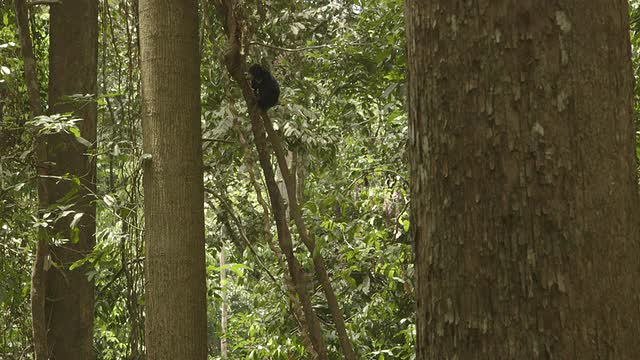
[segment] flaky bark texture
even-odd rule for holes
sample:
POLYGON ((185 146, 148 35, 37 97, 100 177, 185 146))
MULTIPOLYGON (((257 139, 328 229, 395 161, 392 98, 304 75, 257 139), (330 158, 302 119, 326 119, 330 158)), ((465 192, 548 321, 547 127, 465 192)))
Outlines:
POLYGON ((417 278, 417 359, 636 359, 640 353, 639 266, 638 190, 632 110, 632 78, 626 1, 495 1, 407 0, 406 5, 411 132, 410 137, 413 232, 415 238, 417 278))
POLYGON ((177 1, 140 0, 139 4, 142 90, 143 96, 143 144, 145 156, 151 155, 150 159, 144 160, 144 188, 146 256, 145 263, 146 347, 148 359, 206 359, 207 355, 205 262, 204 235, 204 198, 200 116, 200 93, 197 0, 177 1))
MULTIPOLYGON (((89 148, 77 141, 73 135, 59 133, 43 138, 47 164, 38 164, 45 167, 48 175, 59 177, 67 174, 80 178, 80 186, 69 180, 45 179, 42 185, 47 189, 39 189, 40 202, 44 207, 56 204, 74 204, 71 210, 84 214, 79 222, 77 243, 70 242, 63 245, 50 247, 51 260, 59 265, 46 271, 46 299, 45 308, 49 350, 51 359, 94 359, 93 334, 94 284, 87 279, 86 265, 70 271, 69 266, 89 254, 95 243, 95 205, 94 200, 96 171, 95 160, 91 153, 96 140, 96 103, 92 101, 87 102, 70 101, 65 97, 76 94, 96 94, 97 60, 97 37, 98 31, 97 0, 66 0, 60 4, 50 6, 49 89, 49 114, 72 113, 83 120, 78 125, 83 138, 94 145, 89 148)), ((56 237, 75 239, 69 228, 70 216, 55 224, 56 237)))

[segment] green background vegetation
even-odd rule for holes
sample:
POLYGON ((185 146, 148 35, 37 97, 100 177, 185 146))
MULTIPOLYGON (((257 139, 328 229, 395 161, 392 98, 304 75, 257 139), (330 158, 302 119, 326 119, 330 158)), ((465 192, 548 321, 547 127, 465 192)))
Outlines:
MULTIPOLYGON (((356 348, 369 359, 411 359, 413 354, 415 328, 412 251, 408 234, 407 121, 405 98, 405 65, 403 1, 317 1, 295 2, 279 0, 261 8, 252 3, 248 12, 255 36, 249 59, 269 65, 282 87, 280 105, 269 112, 304 172, 301 176, 304 182, 303 210, 327 263, 356 348)), ((281 268, 262 236, 262 212, 251 185, 233 119, 240 118, 239 127, 247 134, 246 105, 220 61, 225 37, 212 9, 201 3, 202 94, 205 168, 208 295, 209 353, 213 357, 219 354, 221 292, 227 293, 229 316, 227 339, 230 358, 281 359, 303 357, 305 353, 286 297, 281 268), (219 251, 225 243, 227 280, 220 283, 219 251)), ((98 90, 98 138, 97 247, 85 261, 92 265, 89 275, 96 283, 95 344, 100 359, 120 359, 144 352, 143 241, 140 104, 137 23, 134 1, 100 1, 98 90)), ((31 332, 29 301, 30 274, 37 230, 65 212, 64 204, 48 211, 43 218, 37 218, 37 193, 32 158, 34 124, 28 122, 28 108, 13 7, 9 4, 0 6, 0 48, 2 121, 0 125, 0 274, 0 353, 11 359, 30 352, 31 332)), ((32 11, 31 24, 41 89, 47 89, 48 15, 46 6, 32 11)), ((315 290, 313 300, 322 322, 332 322, 321 292, 315 290)), ((41 122, 51 130, 74 131, 73 121, 63 118, 41 122)), ((340 348, 335 333, 327 332, 329 351, 337 353, 340 348)), ((303 248, 298 257, 307 269, 311 266, 303 248)))

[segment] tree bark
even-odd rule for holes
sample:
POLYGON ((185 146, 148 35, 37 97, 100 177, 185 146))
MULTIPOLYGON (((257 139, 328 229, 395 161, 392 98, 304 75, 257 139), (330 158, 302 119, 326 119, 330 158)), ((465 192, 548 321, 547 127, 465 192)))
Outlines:
POLYGON ((97 0, 69 0, 61 4, 51 5, 50 14, 49 82, 48 93, 49 115, 71 112, 82 120, 78 125, 82 137, 93 145, 88 147, 78 142, 74 135, 62 133, 46 136, 43 140, 47 163, 38 165, 48 167, 47 174, 53 177, 44 179, 44 207, 56 205, 73 204, 70 210, 82 215, 76 229, 70 229, 71 215, 55 223, 52 235, 72 240, 64 245, 50 247, 51 261, 57 265, 46 272, 46 296, 45 309, 48 334, 49 357, 57 359, 94 359, 93 337, 94 284, 86 276, 87 265, 69 271, 70 265, 91 253, 95 243, 95 206, 94 202, 96 170, 93 154, 96 140, 97 106, 94 101, 70 101, 64 97, 76 94, 96 94, 97 62, 97 0), (78 185, 71 179, 59 180, 69 176, 80 179, 78 185))
POLYGON ((142 90, 143 95, 144 181, 146 257, 145 262, 146 340, 147 358, 152 359, 207 359, 207 331, 204 232, 204 197, 200 118, 200 93, 197 0, 173 2, 154 0, 141 0, 139 4, 142 90))
POLYGON ((441 0, 429 1, 407 0, 405 9, 408 48, 412 217, 412 229, 416 251, 417 297, 417 359, 633 359, 640 353, 640 313, 636 310, 640 291, 638 187, 632 107, 632 83, 627 2, 606 0, 549 2, 529 1, 472 2, 441 0))

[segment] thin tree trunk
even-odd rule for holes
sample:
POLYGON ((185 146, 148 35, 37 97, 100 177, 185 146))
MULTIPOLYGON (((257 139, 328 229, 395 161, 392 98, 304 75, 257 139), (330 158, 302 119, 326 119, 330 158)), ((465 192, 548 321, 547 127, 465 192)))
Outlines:
POLYGON ((236 7, 234 0, 226 0, 215 4, 219 15, 228 37, 228 48, 225 54, 225 64, 231 76, 238 82, 250 108, 250 117, 252 130, 260 164, 263 171, 271 204, 272 211, 276 225, 278 242, 287 263, 288 269, 296 288, 296 292, 301 302, 306 321, 309 326, 309 333, 315 351, 321 360, 328 359, 327 349, 322 336, 322 332, 312 307, 306 284, 305 274, 293 251, 293 244, 289 227, 286 219, 284 202, 277 185, 270 159, 264 124, 254 98, 253 91, 244 75, 243 70, 246 66, 240 50, 241 46, 243 23, 242 13, 236 7))
MULTIPOLYGON (((305 348, 309 355, 311 360, 319 359, 318 351, 314 348, 314 340, 318 345, 324 347, 319 321, 311 309, 312 307, 310 299, 303 299, 302 301, 297 292, 297 287, 288 269, 288 264, 281 249, 273 242, 273 235, 271 232, 271 223, 269 206, 263 196, 261 186, 256 178, 253 168, 255 160, 237 120, 234 123, 234 128, 238 136, 244 155, 245 167, 252 185, 256 193, 257 200, 263 210, 262 218, 263 222, 263 236, 269 247, 274 253, 280 266, 283 270, 283 275, 287 290, 287 295, 290 301, 293 315, 298 325, 305 348), (310 310, 305 313, 302 303, 308 304, 310 310), (316 337, 313 341, 311 337, 316 337)), ((303 270, 303 275, 299 280, 303 281, 299 288, 302 289, 309 289, 306 273, 303 270)), ((240 117, 234 104, 232 104, 229 109, 236 119, 240 117)), ((212 42, 216 42, 212 32, 210 33, 212 42)), ((309 298, 306 291, 300 296, 309 298)), ((226 87, 225 91, 230 91, 226 87)))
POLYGON ((48 196, 47 205, 53 205, 73 194, 70 202, 74 204, 71 210, 83 215, 77 225, 77 235, 69 227, 71 216, 56 223, 53 230, 72 241, 63 245, 50 247, 51 260, 59 266, 47 271, 46 288, 47 300, 45 306, 48 329, 48 342, 51 357, 57 359, 78 359, 85 360, 94 358, 93 337, 94 285, 86 276, 87 265, 69 271, 70 265, 91 253, 95 243, 95 205, 94 201, 96 172, 95 159, 92 154, 96 140, 97 109, 95 101, 70 101, 66 97, 76 94, 96 94, 97 64, 97 37, 98 31, 97 0, 67 0, 60 4, 50 6, 49 90, 49 114, 72 113, 83 120, 78 125, 82 137, 93 145, 87 147, 79 142, 73 135, 62 133, 46 136, 46 145, 47 162, 52 164, 48 174, 58 177, 70 175, 79 179, 79 185, 70 180, 46 179, 45 184, 48 196))
POLYGON ((228 358, 227 349, 227 328, 228 316, 227 312, 226 279, 226 271, 224 267, 226 263, 225 258, 225 244, 223 241, 221 245, 220 256, 220 273, 221 295, 221 333, 220 346, 221 358, 226 360, 228 358))
POLYGON ((319 359, 328 359, 326 348, 322 335, 321 329, 313 311, 311 301, 307 292, 308 290, 306 277, 301 265, 295 256, 290 231, 286 219, 284 202, 277 185, 274 172, 272 168, 268 152, 268 147, 265 133, 262 121, 256 108, 251 116, 252 128, 260 163, 263 170, 266 183, 278 234, 279 245, 287 262, 291 276, 296 287, 296 292, 300 299, 307 323, 311 326, 310 332, 311 340, 319 359))
MULTIPOLYGON (((290 272, 286 271, 287 267, 285 258, 280 248, 275 245, 272 239, 270 213, 268 205, 262 194, 261 187, 257 180, 253 169, 252 162, 256 160, 252 156, 246 140, 241 130, 238 122, 236 121, 233 125, 239 138, 244 153, 245 165, 252 185, 256 193, 256 197, 263 210, 263 236, 269 247, 273 251, 280 266, 283 270, 283 274, 287 290, 287 294, 290 300, 292 310, 301 332, 303 343, 312 360, 318 359, 318 354, 314 347, 314 343, 312 340, 312 331, 319 331, 320 327, 316 316, 311 316, 308 320, 305 314, 301 301, 297 294, 296 286, 290 272)), ((307 288, 306 274, 302 279, 305 281, 300 288, 307 288)), ((313 335, 321 337, 321 333, 313 335)))
MULTIPOLYGON (((47 329, 46 325, 45 302, 44 261, 48 254, 48 249, 46 241, 46 232, 42 230, 38 232, 34 262, 32 268, 30 293, 31 297, 32 329, 34 348, 34 355, 36 360, 48 360, 47 329)), ((24 67, 25 78, 31 118, 42 115, 43 111, 40 96, 40 89, 37 77, 37 68, 30 33, 27 8, 24 0, 16 0, 15 4, 17 25, 20 39, 20 44, 24 67)), ((43 166, 38 166, 46 161, 46 154, 43 150, 43 142, 34 131, 36 154, 36 171, 40 176, 44 175, 43 166)), ((38 181, 38 190, 39 208, 46 208, 46 198, 43 180, 39 176, 38 181)))
POLYGON ((207 359, 207 333, 204 228, 204 196, 200 117, 200 87, 197 0, 181 1, 140 0, 139 7, 143 111, 144 185, 146 256, 145 261, 146 346, 148 359, 207 359))
POLYGON ((632 108, 633 81, 631 68, 627 2, 606 0, 549 2, 503 0, 480 3, 444 0, 429 1, 407 0, 405 12, 408 50, 412 218, 412 229, 416 250, 417 301, 417 359, 636 359, 640 353, 640 313, 636 307, 640 292, 640 234, 635 133, 632 108))
POLYGON ((283 178, 288 199, 289 208, 300 237, 303 242, 312 256, 314 268, 316 274, 322 286, 336 329, 343 353, 344 358, 348 360, 355 360, 356 356, 347 333, 343 314, 332 286, 321 251, 317 249, 313 234, 308 232, 299 205, 297 198, 296 181, 291 170, 288 167, 283 144, 279 134, 275 131, 270 120, 264 111, 260 115, 264 122, 267 133, 276 157, 280 172, 283 178))

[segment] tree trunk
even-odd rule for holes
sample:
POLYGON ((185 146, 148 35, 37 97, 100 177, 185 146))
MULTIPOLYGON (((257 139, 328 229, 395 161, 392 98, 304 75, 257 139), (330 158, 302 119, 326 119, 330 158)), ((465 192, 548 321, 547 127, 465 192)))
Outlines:
POLYGON ((416 251, 417 297, 417 359, 634 359, 640 352, 640 313, 636 310, 640 291, 638 187, 632 107, 632 83, 627 2, 606 0, 550 2, 530 1, 503 1, 483 2, 407 0, 406 9, 409 77, 412 225, 416 251))
POLYGON ((226 265, 225 256, 225 244, 226 243, 222 242, 219 256, 220 272, 221 300, 221 330, 220 349, 221 359, 228 360, 227 343, 227 325, 228 321, 227 304, 227 296, 226 291, 227 285, 225 263, 226 265))
MULTIPOLYGON (((45 292, 44 267, 45 260, 48 256, 47 232, 42 228, 37 234, 35 254, 32 268, 30 293, 31 299, 32 330, 34 354, 35 360, 47 360, 49 356, 49 350, 47 342, 47 330, 45 310, 45 292)), ((15 0, 15 6, 17 25, 20 41, 20 46, 24 67, 25 82, 29 101, 30 119, 43 114, 42 102, 40 96, 40 88, 37 76, 37 69, 30 32, 28 17, 28 12, 25 0, 15 0)), ((39 176, 38 181, 38 191, 39 209, 44 209, 48 206, 46 202, 47 198, 46 194, 45 177, 46 173, 41 165, 46 161, 46 156, 43 139, 33 130, 35 138, 36 171, 39 176)))
MULTIPOLYGON (((287 289, 287 294, 290 301, 292 313, 298 325, 304 346, 311 360, 322 359, 315 347, 316 343, 324 349, 325 347, 322 337, 320 325, 318 320, 313 311, 305 311, 304 306, 311 305, 308 294, 305 291, 300 297, 298 294, 298 289, 307 288, 306 274, 299 279, 305 283, 298 287, 290 271, 291 267, 288 267, 289 258, 286 258, 281 249, 273 241, 273 235, 271 232, 271 223, 269 206, 262 193, 262 189, 253 170, 253 163, 255 159, 240 128, 239 122, 234 120, 234 128, 238 136, 244 155, 244 160, 246 169, 258 202, 262 208, 262 227, 263 237, 274 254, 283 272, 283 276, 287 289)), ((327 357, 326 351, 321 351, 323 357, 327 357)))
POLYGON ((144 185, 146 256, 145 263, 146 347, 148 359, 207 359, 207 329, 204 239, 204 197, 200 118, 200 95, 197 0, 181 1, 139 0, 141 71, 143 100, 144 168, 144 185))
POLYGON ((95 159, 92 153, 95 147, 97 110, 95 101, 70 101, 64 97, 76 94, 96 94, 97 62, 97 37, 98 31, 97 0, 66 0, 61 4, 51 5, 50 15, 49 86, 49 114, 57 114, 71 112, 82 120, 78 125, 82 137, 92 144, 89 148, 79 142, 73 135, 61 133, 44 137, 47 160, 48 174, 55 177, 73 176, 80 179, 79 185, 72 180, 44 179, 45 206, 74 204, 70 210, 83 214, 77 226, 78 234, 70 230, 71 215, 53 225, 57 236, 72 240, 64 245, 50 247, 51 260, 58 265, 46 272, 46 299, 45 308, 50 356, 54 359, 94 359, 93 336, 94 284, 87 278, 86 265, 70 271, 70 265, 90 254, 95 243, 95 206, 94 202, 96 172, 95 159))
POLYGON ((309 327, 309 336, 314 348, 306 350, 311 354, 312 358, 322 360, 329 358, 319 322, 312 307, 311 299, 308 293, 306 274, 295 254, 290 229, 285 214, 285 203, 276 183, 274 172, 271 163, 265 126, 266 114, 262 114, 258 108, 253 91, 244 73, 243 69, 247 68, 241 47, 241 43, 244 38, 243 30, 245 26, 244 15, 234 0, 226 0, 215 3, 219 17, 222 22, 228 37, 227 47, 224 58, 225 64, 232 78, 237 81, 248 104, 252 131, 260 165, 263 171, 273 215, 276 225, 278 242, 284 256, 305 316, 305 322, 309 327))
POLYGON ((300 207, 297 197, 295 173, 288 166, 283 144, 281 139, 274 129, 273 125, 265 112, 263 112, 259 115, 263 118, 265 125, 265 129, 269 136, 268 138, 276 156, 278 167, 285 183, 286 192, 289 202, 288 206, 301 239, 307 248, 312 257, 314 269, 326 298, 328 307, 336 326, 336 331, 342 350, 342 356, 347 360, 356 360, 356 355, 347 332, 343 313, 334 291, 333 286, 327 272, 325 262, 320 250, 316 249, 316 245, 313 233, 308 232, 300 207))

